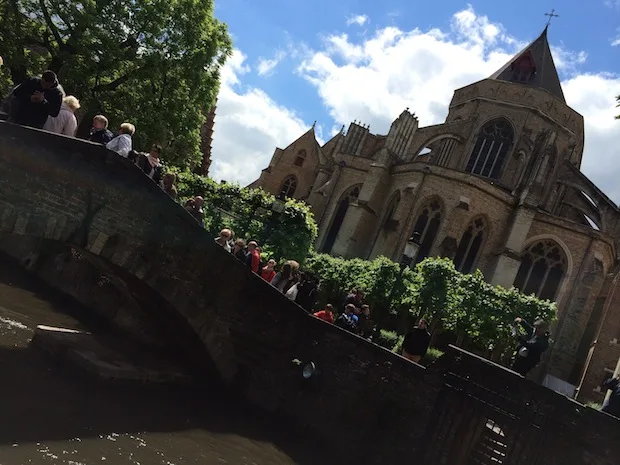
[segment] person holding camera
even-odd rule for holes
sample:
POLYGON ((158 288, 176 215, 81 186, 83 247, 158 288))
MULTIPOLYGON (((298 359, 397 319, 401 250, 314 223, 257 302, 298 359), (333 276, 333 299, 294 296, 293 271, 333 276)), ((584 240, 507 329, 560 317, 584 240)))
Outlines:
POLYGON ((533 325, 531 325, 520 317, 515 319, 515 325, 519 325, 526 330, 526 335, 519 334, 515 326, 515 335, 517 336, 518 344, 517 349, 512 367, 513 371, 525 376, 540 362, 542 355, 548 348, 549 344, 549 337, 548 326, 546 322, 538 317, 535 321, 533 325))

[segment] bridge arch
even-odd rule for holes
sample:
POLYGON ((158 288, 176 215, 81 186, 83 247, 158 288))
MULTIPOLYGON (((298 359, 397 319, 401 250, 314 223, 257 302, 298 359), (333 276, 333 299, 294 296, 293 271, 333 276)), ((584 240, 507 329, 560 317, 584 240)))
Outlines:
POLYGON ((267 291, 259 277, 213 242, 213 238, 184 210, 130 162, 96 144, 0 122, 0 161, 6 182, 0 186, 0 237, 19 236, 36 239, 30 256, 19 257, 35 264, 45 252, 71 248, 82 251, 97 268, 107 270, 129 285, 136 296, 150 294, 161 300, 163 310, 173 309, 201 341, 223 382, 233 382, 240 368, 230 330, 251 292, 258 293, 263 300, 267 291), (212 292, 213 288, 230 289, 230 281, 247 290, 245 294, 212 292))

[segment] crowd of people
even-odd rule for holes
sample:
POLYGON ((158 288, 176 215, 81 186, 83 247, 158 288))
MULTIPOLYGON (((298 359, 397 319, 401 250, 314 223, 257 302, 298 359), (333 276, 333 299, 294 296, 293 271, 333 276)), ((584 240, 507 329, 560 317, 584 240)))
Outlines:
MULTIPOLYGON (((257 242, 252 240, 247 243, 243 238, 234 239, 234 232, 230 229, 226 228, 221 230, 218 236, 214 239, 215 243, 244 263, 256 274, 288 298, 296 303, 309 313, 322 320, 340 327, 350 332, 371 340, 375 329, 375 325, 371 318, 371 308, 364 300, 364 292, 360 289, 354 289, 346 297, 339 312, 335 311, 334 307, 331 303, 317 311, 316 307, 319 295, 320 282, 312 272, 301 270, 298 262, 294 260, 286 260, 279 269, 276 260, 270 259, 264 263, 261 257, 261 250, 257 242)), ((196 211, 196 200, 202 202, 201 198, 189 199, 186 205, 187 210, 196 211)))
MULTIPOLYGON (((51 71, 46 71, 39 77, 32 77, 15 87, 3 104, 3 111, 8 114, 8 120, 18 124, 72 137, 76 136, 78 124, 75 112, 81 107, 78 98, 72 95, 66 95, 55 73, 51 71)), ((108 119, 103 115, 95 115, 87 140, 104 145, 124 158, 132 160, 144 173, 172 197, 176 199, 175 177, 173 173, 164 174, 164 165, 160 157, 163 148, 155 142, 147 153, 134 151, 132 138, 136 130, 133 124, 126 122, 121 124, 116 135, 108 129, 108 119)))

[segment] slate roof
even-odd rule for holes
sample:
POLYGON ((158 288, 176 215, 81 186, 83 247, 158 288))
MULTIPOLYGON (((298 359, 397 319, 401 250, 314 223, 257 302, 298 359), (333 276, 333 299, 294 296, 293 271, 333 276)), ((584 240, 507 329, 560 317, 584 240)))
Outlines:
POLYGON ((513 82, 518 82, 521 84, 545 89, 566 104, 566 101, 561 86, 560 81, 552 56, 547 36, 547 26, 541 35, 520 52, 501 68, 489 77, 492 79, 513 82), (513 66, 522 57, 528 55, 533 59, 536 69, 536 73, 528 82, 514 81, 513 76, 513 66))

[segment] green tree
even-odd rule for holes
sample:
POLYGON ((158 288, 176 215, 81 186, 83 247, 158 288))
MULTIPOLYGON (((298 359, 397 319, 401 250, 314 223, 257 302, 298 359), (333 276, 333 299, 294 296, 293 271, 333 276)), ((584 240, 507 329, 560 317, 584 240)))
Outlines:
POLYGON ((453 326, 454 317, 452 313, 455 305, 455 297, 458 281, 458 273, 455 269, 454 264, 450 259, 426 259, 417 265, 415 272, 412 289, 412 306, 419 315, 430 319, 432 324, 449 328, 453 326))
POLYGON ((95 113, 106 113, 114 127, 125 120, 136 124, 135 146, 140 149, 156 141, 166 148, 165 159, 169 162, 184 164, 196 162, 199 156, 200 127, 204 119, 204 112, 211 107, 218 92, 220 70, 233 48, 225 25, 213 18, 213 0, 6 0, 0 8, 0 26, 3 32, 0 41, 0 53, 4 58, 6 67, 1 78, 6 87, 8 77, 16 84, 29 74, 38 73, 47 68, 57 72, 65 90, 79 98, 86 110, 85 125, 95 113))
POLYGON ((187 171, 173 170, 177 175, 177 186, 179 195, 182 200, 199 195, 204 198, 205 226, 215 236, 223 227, 232 229, 236 237, 256 240, 263 246, 264 258, 272 257, 278 260, 293 259, 302 263, 309 254, 317 234, 317 227, 311 211, 305 203, 290 199, 286 201, 284 210, 281 214, 272 209, 275 200, 274 196, 260 189, 251 189, 228 183, 218 183, 211 179, 187 171))
MULTIPOLYGON (((321 283, 319 304, 331 303, 339 307, 349 289, 362 287, 366 292, 366 299, 373 309, 373 319, 384 329, 398 329, 401 333, 408 327, 402 324, 405 316, 426 316, 436 329, 435 333, 446 331, 452 332, 458 345, 486 354, 491 346, 498 360, 506 359, 514 347, 514 339, 510 333, 514 320, 518 315, 531 322, 538 316, 552 324, 556 311, 555 304, 522 294, 516 288, 507 289, 487 283, 480 271, 470 274, 462 274, 456 271, 451 259, 427 258, 413 269, 405 268, 402 273, 398 264, 384 257, 380 257, 371 261, 359 259, 347 260, 326 255, 312 254, 307 261, 305 266, 319 276, 321 283), (389 310, 397 310, 397 319, 389 310)), ((397 338, 391 331, 383 331, 377 340, 389 349, 397 338)))

